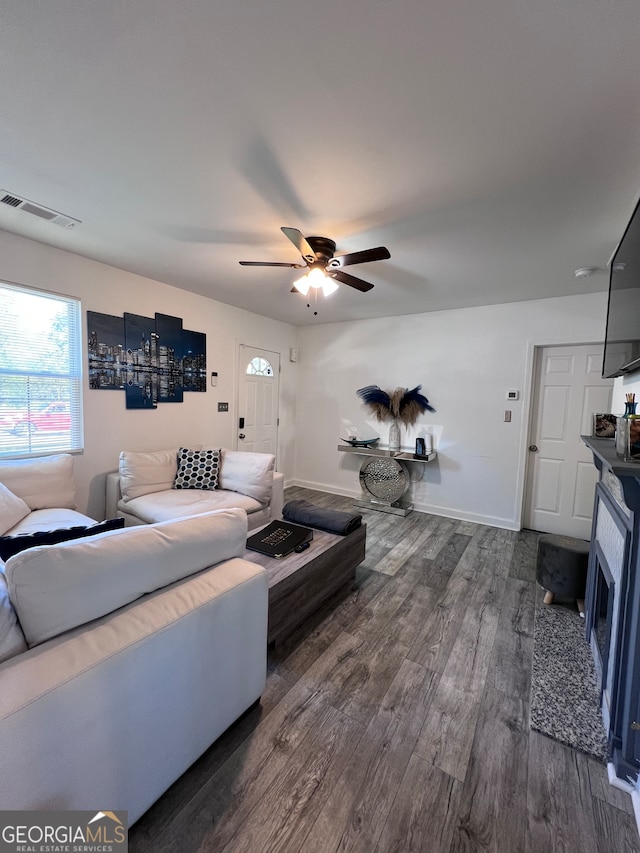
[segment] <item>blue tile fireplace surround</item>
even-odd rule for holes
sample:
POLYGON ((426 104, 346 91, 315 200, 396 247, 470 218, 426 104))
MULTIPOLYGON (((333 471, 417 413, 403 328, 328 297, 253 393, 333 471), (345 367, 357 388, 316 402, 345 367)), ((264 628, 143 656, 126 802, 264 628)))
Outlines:
POLYGON ((600 475, 596 488, 585 607, 586 638, 590 645, 601 686, 602 717, 608 734, 610 763, 617 779, 636 787, 640 769, 640 463, 624 462, 616 453, 614 440, 582 436, 582 440, 591 450, 600 475))

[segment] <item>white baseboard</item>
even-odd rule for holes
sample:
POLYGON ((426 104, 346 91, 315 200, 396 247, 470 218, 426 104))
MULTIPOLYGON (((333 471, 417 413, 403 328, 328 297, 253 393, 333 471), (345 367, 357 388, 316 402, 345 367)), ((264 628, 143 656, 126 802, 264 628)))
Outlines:
POLYGON ((456 510, 451 508, 414 502, 414 509, 417 511, 462 521, 468 521, 473 523, 516 531, 520 530, 520 524, 510 519, 506 519, 499 517, 488 516, 456 510))
POLYGON ((638 834, 640 837, 640 791, 633 785, 629 782, 618 777, 615 772, 614 766, 610 761, 607 765, 607 772, 610 785, 630 795, 638 834))
POLYGON ((325 484, 308 481, 294 479, 287 483, 285 487, 287 486, 303 488, 319 491, 330 494, 334 494, 355 499, 359 498, 361 494, 360 490, 347 490, 338 488, 332 485, 325 484))
POLYGON ((640 794, 632 784, 618 777, 615 772, 614 766, 610 761, 607 765, 608 778, 610 785, 632 795, 635 792, 640 794))
MULTIPOLYGON (((513 520, 459 511, 450 508, 414 502, 414 510, 422 513, 435 515, 461 521, 468 521, 473 523, 516 531, 520 530, 520 525, 513 520)), ((309 489, 356 499, 362 498, 361 490, 351 490, 341 489, 332 485, 295 479, 286 483, 284 487, 291 486, 309 489)))
POLYGON ((637 789, 632 792, 631 797, 637 829, 640 836, 640 793, 637 789))

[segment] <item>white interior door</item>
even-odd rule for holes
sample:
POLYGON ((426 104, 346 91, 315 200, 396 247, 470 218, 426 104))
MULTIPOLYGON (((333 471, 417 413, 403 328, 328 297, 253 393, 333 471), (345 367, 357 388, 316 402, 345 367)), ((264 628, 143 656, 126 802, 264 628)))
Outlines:
POLYGON ((239 349, 238 399, 239 400, 236 449, 276 454, 277 444, 280 357, 278 353, 240 344, 239 349))
POLYGON ((597 412, 610 412, 613 380, 601 378, 603 345, 577 345, 571 346, 545 347, 538 350, 534 370, 533 406, 529 445, 525 502, 524 525, 533 530, 561 534, 586 540, 590 539, 594 494, 597 474, 592 455, 580 439, 581 434, 591 435, 592 415, 597 412))

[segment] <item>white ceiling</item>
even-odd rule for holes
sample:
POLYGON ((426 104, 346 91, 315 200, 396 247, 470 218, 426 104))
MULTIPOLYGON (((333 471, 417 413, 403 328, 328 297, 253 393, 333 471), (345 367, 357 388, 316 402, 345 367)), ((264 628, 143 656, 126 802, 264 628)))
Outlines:
POLYGON ((636 0, 307 0, 0 0, 0 187, 83 221, 71 232, 1 204, 0 228, 296 325, 437 310, 605 290, 605 272, 578 281, 573 271, 580 266, 605 267, 640 194, 640 2, 636 0), (367 295, 343 286, 312 314, 302 296, 289 293, 296 270, 240 267, 238 260, 296 261, 300 257, 279 229, 283 225, 336 239, 338 254, 386 244, 392 259, 347 269, 376 285, 367 295))

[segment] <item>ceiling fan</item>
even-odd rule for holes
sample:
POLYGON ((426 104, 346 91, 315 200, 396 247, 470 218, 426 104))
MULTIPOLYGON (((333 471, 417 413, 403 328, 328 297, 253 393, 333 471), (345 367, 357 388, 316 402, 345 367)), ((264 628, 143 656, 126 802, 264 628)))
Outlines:
POLYGON ((343 271, 342 267, 391 258, 387 248, 381 247, 335 256, 336 243, 329 238, 317 236, 304 237, 298 229, 289 227, 282 227, 281 230, 301 254, 304 263, 292 263, 249 261, 240 261, 240 265, 249 266, 284 267, 298 269, 308 268, 308 272, 294 284, 292 291, 307 294, 310 287, 322 287, 325 297, 338 288, 333 279, 363 292, 371 290, 374 285, 343 271))

